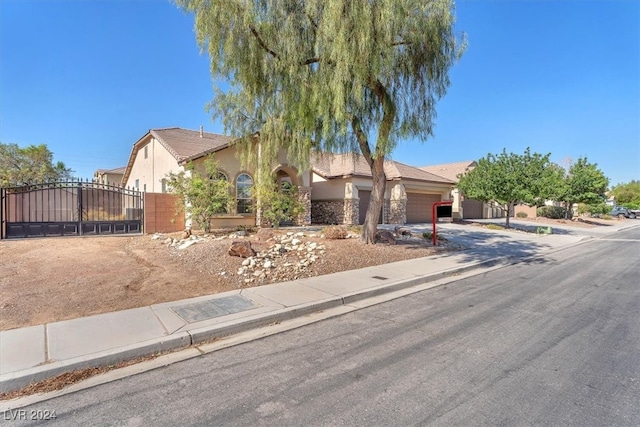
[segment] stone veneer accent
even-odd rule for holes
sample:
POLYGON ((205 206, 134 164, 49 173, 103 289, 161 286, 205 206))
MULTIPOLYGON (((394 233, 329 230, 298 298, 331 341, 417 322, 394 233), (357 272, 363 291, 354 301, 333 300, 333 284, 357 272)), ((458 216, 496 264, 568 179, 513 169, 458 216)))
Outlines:
POLYGON ((359 199, 344 199, 344 205, 343 224, 352 225, 359 225, 359 199))
POLYGON ((357 225, 359 221, 359 199, 341 199, 339 200, 315 200, 311 202, 311 222, 315 224, 334 224, 357 225))
POLYGON ((299 215, 296 220, 296 224, 300 226, 305 225, 310 225, 312 221, 312 214, 311 191, 311 187, 298 187, 299 200, 303 203, 305 209, 303 213, 299 215))
POLYGON ((388 224, 395 224, 404 225, 406 222, 406 211, 407 197, 404 185, 400 184, 397 184, 392 187, 390 200, 388 202, 388 214, 386 217, 388 224))
POLYGON ((389 200, 389 213, 387 217, 389 224, 395 224, 404 225, 406 222, 406 199, 401 199, 397 200, 389 200))

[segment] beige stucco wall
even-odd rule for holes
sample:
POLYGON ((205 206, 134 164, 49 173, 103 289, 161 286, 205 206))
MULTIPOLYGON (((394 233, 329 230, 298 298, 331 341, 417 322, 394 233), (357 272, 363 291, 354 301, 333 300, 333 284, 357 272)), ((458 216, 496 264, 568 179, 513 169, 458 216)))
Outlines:
POLYGON ((344 179, 335 179, 327 180, 315 173, 312 173, 312 183, 311 185, 313 189, 311 195, 311 200, 341 200, 347 198, 358 198, 357 194, 353 197, 346 197, 345 192, 345 182, 351 182, 351 180, 344 179))
POLYGON ((128 179, 124 186, 135 188, 136 179, 139 183, 138 189, 142 191, 157 193, 162 193, 162 181, 170 172, 177 173, 185 170, 182 166, 178 165, 177 161, 169 151, 153 137, 149 136, 147 141, 141 145, 134 160, 128 179), (144 155, 146 145, 148 151, 146 159, 144 155))

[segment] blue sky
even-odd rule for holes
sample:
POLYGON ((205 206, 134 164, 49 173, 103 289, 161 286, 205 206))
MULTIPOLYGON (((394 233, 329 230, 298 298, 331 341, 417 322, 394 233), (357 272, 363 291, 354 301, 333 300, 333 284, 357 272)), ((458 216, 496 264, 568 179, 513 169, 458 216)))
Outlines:
MULTIPOLYGON (((450 92, 439 103, 435 137, 425 142, 402 141, 392 155, 395 160, 418 166, 474 159, 506 149, 521 154, 526 147, 543 154, 551 153, 552 160, 560 163, 586 155, 590 162, 596 163, 614 184, 640 179, 640 1, 636 0, 501 0, 462 0, 457 2, 458 29, 468 35, 469 49, 452 71, 450 92)), ((80 177, 91 177, 95 169, 125 166, 133 144, 151 128, 178 127, 224 133, 221 124, 212 122, 204 107, 214 97, 207 56, 199 54, 193 31, 193 19, 166 0, 1 0, 0 5, 0 142, 24 145, 44 143, 80 177)))

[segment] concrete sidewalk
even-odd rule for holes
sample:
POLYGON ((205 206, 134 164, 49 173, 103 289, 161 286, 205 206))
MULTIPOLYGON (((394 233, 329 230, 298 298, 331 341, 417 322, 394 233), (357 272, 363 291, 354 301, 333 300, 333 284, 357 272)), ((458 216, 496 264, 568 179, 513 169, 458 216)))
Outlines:
MULTIPOLYGON (((190 346, 278 322, 341 306, 349 306, 353 309, 359 308, 357 302, 372 297, 401 290, 422 290, 426 283, 474 269, 511 263, 518 259, 540 256, 584 240, 589 235, 563 234, 541 235, 490 230, 452 224, 438 224, 439 232, 449 239, 464 246, 465 250, 349 271, 172 302, 162 304, 0 332, 0 392, 15 390, 35 382, 77 369, 110 365, 140 357, 190 346)), ((617 226, 612 232, 623 228, 617 226)))

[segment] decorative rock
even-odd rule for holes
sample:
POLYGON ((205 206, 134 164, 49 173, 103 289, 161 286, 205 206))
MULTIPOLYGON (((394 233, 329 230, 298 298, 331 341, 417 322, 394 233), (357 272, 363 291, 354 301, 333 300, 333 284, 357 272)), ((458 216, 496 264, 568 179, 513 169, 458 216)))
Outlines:
POLYGON ((228 251, 229 255, 234 256, 238 256, 244 258, 248 258, 256 255, 255 250, 251 246, 250 242, 246 241, 234 241, 228 251))
POLYGON ((268 260, 266 260, 263 265, 263 268, 268 269, 273 267, 273 265, 272 261, 268 260))
POLYGON ((163 241, 164 244, 169 245, 173 243, 173 239, 169 237, 167 238, 163 241))
POLYGON ((387 230, 377 229, 375 238, 381 242, 391 244, 391 245, 395 245, 396 243, 396 239, 394 235, 394 234, 387 230))
POLYGON ((242 261, 242 266, 249 266, 251 261, 251 258, 247 258, 242 261))
POLYGON ((300 239, 294 238, 291 242, 292 245, 295 246, 300 245, 302 243, 300 239))
POLYGON ((406 227, 395 227, 394 230, 396 236, 402 236, 411 237, 412 235, 412 233, 410 229, 406 227))
POLYGON ((253 272, 253 276, 258 277, 262 275, 264 273, 260 270, 257 270, 253 272))
POLYGON ((181 239, 186 239, 190 238, 192 234, 191 229, 186 229, 182 232, 181 239))
POLYGON ((178 246, 179 251, 187 248, 192 245, 197 243, 199 241, 195 240, 187 240, 183 242, 178 246))
POLYGON ((273 231, 271 229, 265 228, 260 228, 256 234, 255 239, 259 241, 267 241, 271 239, 273 239, 274 235, 273 231))
POLYGON ((297 232, 299 233, 295 233, 294 236, 299 237, 304 237, 304 233, 302 232, 297 232))

